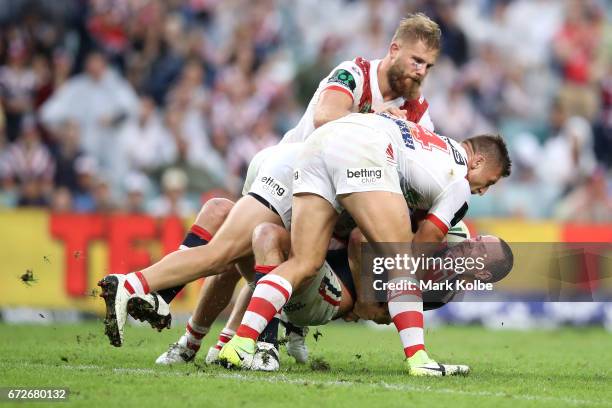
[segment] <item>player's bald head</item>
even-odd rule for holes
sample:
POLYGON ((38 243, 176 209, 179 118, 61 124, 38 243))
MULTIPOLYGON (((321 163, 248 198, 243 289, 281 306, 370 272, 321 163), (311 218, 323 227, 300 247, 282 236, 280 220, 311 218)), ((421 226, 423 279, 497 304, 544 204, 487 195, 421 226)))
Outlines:
POLYGON ((488 282, 494 283, 500 281, 508 275, 512 269, 514 264, 514 258, 512 250, 508 243, 502 239, 498 237, 498 244, 500 249, 501 255, 495 258, 487 265, 487 270, 492 274, 488 282))

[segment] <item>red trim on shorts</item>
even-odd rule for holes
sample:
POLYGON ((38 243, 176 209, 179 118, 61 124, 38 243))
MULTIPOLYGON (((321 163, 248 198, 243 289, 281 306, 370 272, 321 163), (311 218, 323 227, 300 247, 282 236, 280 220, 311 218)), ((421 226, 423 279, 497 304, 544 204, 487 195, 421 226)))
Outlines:
POLYGON ((319 292, 319 293, 325 301, 329 303, 334 306, 338 306, 340 305, 340 301, 332 298, 328 295, 326 294, 324 289, 320 289, 319 292))
POLYGON ((245 338, 249 338, 255 341, 257 341, 258 338, 260 333, 254 329, 244 324, 241 324, 237 330, 236 332, 236 336, 245 338))
POLYGON ((325 88, 324 88, 322 92, 326 91, 327 90, 333 90, 342 92, 349 96, 352 99, 350 100, 354 100, 354 96, 353 95, 350 91, 343 87, 336 85, 331 85, 325 88))
POLYGON ((428 220, 438 227, 443 233, 445 235, 448 233, 449 227, 442 221, 436 216, 431 213, 427 215, 426 219, 428 220))
POLYGON ((422 344, 417 344, 419 345, 415 345, 404 348, 404 351, 407 358, 409 358, 413 356, 414 354, 420 350, 424 350, 425 352, 425 346, 422 344))
POLYGON ((138 278, 141 283, 142 286, 145 294, 147 294, 150 292, 150 288, 147 281, 143 275, 142 272, 138 271, 136 272, 135 273, 136 277, 138 278))
POLYGON ((212 234, 209 232, 204 228, 196 224, 195 224, 191 226, 190 231, 202 239, 208 241, 212 240, 212 234))
POLYGON ((400 331, 409 328, 423 328, 423 313, 416 311, 407 311, 398 314, 393 317, 393 321, 398 331, 400 331))
POLYGON ((264 274, 266 274, 270 272, 275 269, 279 265, 255 265, 254 268, 255 271, 264 274))
POLYGON ((286 302, 288 300, 290 296, 288 291, 285 288, 278 284, 272 281, 263 279, 258 282, 258 285, 262 284, 266 284, 278 290, 284 297, 286 302))

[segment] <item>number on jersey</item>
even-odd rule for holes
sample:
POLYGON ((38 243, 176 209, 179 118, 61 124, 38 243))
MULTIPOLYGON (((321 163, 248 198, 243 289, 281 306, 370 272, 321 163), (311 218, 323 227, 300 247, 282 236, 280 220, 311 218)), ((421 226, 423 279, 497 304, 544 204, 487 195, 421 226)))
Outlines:
POLYGON ((410 126, 410 130, 413 137, 420 144, 423 149, 431 151, 433 147, 444 152, 449 153, 448 144, 441 137, 429 130, 420 126, 415 124, 416 125, 410 126))

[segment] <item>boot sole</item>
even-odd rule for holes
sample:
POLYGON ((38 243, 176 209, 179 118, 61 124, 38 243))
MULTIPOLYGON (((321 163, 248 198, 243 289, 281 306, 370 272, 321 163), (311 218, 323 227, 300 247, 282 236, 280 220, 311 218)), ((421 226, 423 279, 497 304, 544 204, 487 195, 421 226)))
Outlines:
POLYGON ((153 328, 160 332, 165 329, 170 329, 172 317, 171 314, 164 316, 158 314, 153 306, 141 298, 135 297, 128 300, 127 309, 128 314, 138 321, 144 322, 148 322, 151 326, 153 328))
POLYGON ((105 335, 109 338, 110 344, 116 347, 121 347, 122 343, 117 322, 115 308, 115 302, 117 291, 118 281, 116 277, 108 276, 100 280, 97 285, 102 289, 100 296, 104 299, 106 307, 106 313, 104 322, 105 330, 105 335))

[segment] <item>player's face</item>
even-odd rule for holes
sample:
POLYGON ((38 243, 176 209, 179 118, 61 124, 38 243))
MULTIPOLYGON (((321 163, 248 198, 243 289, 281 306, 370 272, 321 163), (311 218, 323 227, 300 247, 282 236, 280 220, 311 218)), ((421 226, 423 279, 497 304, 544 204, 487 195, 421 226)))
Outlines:
POLYGON ((466 177, 470 185, 471 193, 473 194, 484 195, 489 188, 491 186, 497 182, 501 177, 501 170, 499 166, 487 165, 485 160, 475 160, 469 164, 469 168, 466 177))
POLYGON ((438 55, 438 51, 427 47, 424 42, 420 41, 415 42, 399 41, 391 43, 390 53, 392 62, 387 74, 387 79, 392 90, 399 95, 408 98, 413 98, 418 96, 418 91, 422 82, 426 76, 429 70, 434 64, 438 55))
POLYGON ((491 235, 479 235, 462 242, 464 243, 457 246, 463 248, 463 252, 461 256, 466 257, 470 257, 474 259, 479 258, 484 259, 485 268, 481 270, 471 270, 465 274, 474 278, 485 282, 491 279, 492 275, 490 271, 487 270, 487 266, 504 259, 504 254, 500 239, 491 235))

